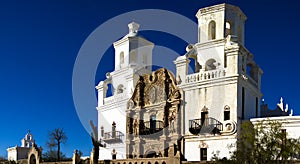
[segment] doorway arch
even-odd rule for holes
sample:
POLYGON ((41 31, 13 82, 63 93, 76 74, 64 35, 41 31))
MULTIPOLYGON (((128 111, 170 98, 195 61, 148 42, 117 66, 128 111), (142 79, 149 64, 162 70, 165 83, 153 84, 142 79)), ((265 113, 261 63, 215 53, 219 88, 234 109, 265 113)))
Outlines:
POLYGON ((32 154, 30 155, 29 164, 36 164, 37 162, 36 163, 36 158, 34 154, 32 154))

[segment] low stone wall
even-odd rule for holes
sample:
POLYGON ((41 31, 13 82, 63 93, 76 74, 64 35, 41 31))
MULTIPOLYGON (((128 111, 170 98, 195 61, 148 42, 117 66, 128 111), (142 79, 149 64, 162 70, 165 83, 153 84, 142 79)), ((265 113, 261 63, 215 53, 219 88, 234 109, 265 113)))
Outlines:
POLYGON ((99 164, 180 164, 180 159, 178 158, 166 158, 162 157, 160 158, 145 158, 131 159, 127 159, 111 160, 99 161, 99 164))
POLYGON ((40 164, 72 164, 72 161, 67 161, 65 162, 43 162, 40 164))

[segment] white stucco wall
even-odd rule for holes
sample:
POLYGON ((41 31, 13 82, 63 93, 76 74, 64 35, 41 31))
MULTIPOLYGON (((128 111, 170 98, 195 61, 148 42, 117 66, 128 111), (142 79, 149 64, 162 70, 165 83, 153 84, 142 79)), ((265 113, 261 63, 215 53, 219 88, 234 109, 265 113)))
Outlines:
MULTIPOLYGON (((230 147, 230 146, 235 144, 237 140, 231 137, 227 138, 219 137, 221 138, 217 138, 207 139, 204 141, 206 145, 205 147, 207 148, 207 160, 211 160, 214 154, 219 154, 217 155, 219 159, 225 158, 230 159, 230 152, 234 151, 235 149, 234 147, 230 147)), ((201 141, 186 141, 185 144, 185 156, 188 161, 199 161, 200 159, 200 149, 201 141)))
POLYGON ((16 147, 11 147, 13 148, 8 148, 7 152, 8 150, 8 158, 7 158, 9 161, 12 160, 16 161, 17 159, 17 151, 16 147))
POLYGON ((272 117, 260 118, 254 118, 249 120, 254 124, 260 121, 264 120, 277 121, 281 123, 282 123, 283 130, 284 129, 286 129, 288 139, 289 138, 295 138, 295 139, 300 137, 300 116, 280 116, 276 117, 272 117))

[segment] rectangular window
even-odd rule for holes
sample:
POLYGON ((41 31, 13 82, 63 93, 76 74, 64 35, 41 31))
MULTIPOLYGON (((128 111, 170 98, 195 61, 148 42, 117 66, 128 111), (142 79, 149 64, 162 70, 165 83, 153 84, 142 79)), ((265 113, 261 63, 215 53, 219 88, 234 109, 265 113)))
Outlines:
POLYGON ((230 120, 230 111, 224 111, 224 121, 229 120, 230 120))
POLYGON ((245 118, 245 89, 246 88, 242 87, 242 120, 246 119, 245 118))
POLYGON ((150 118, 150 129, 156 129, 156 116, 154 115, 153 114, 150 118))
POLYGON ((207 161, 207 148, 200 148, 200 157, 201 161, 207 161))
POLYGON ((208 112, 201 112, 201 125, 203 126, 207 126, 208 124, 208 118, 207 120, 208 116, 208 112))

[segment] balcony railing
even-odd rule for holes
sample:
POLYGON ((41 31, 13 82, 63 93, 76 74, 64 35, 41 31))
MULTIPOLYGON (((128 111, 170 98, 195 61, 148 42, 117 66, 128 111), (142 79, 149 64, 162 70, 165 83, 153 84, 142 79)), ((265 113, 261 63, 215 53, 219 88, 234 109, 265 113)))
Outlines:
POLYGON ((206 120, 199 119, 189 120, 189 130, 193 135, 209 133, 213 134, 220 133, 218 132, 222 131, 223 127, 222 123, 214 118, 210 118, 212 117, 208 118, 204 119, 206 120))
POLYGON ((191 74, 186 76, 185 82, 188 83, 198 82, 207 80, 219 78, 224 77, 226 76, 226 72, 225 69, 219 69, 215 70, 207 71, 200 70, 200 72, 198 73, 191 74))
POLYGON ((127 93, 119 93, 121 94, 116 94, 112 96, 104 98, 104 106, 106 104, 110 104, 116 102, 118 102, 122 100, 127 98, 127 93))
POLYGON ((123 142, 124 136, 124 134, 122 132, 118 131, 111 131, 113 132, 108 132, 104 133, 104 136, 103 141, 109 144, 115 143, 119 143, 123 142))
POLYGON ((142 136, 143 135, 147 135, 156 133, 160 131, 164 128, 164 124, 163 121, 156 120, 154 121, 150 121, 144 122, 144 127, 141 131, 142 136))

